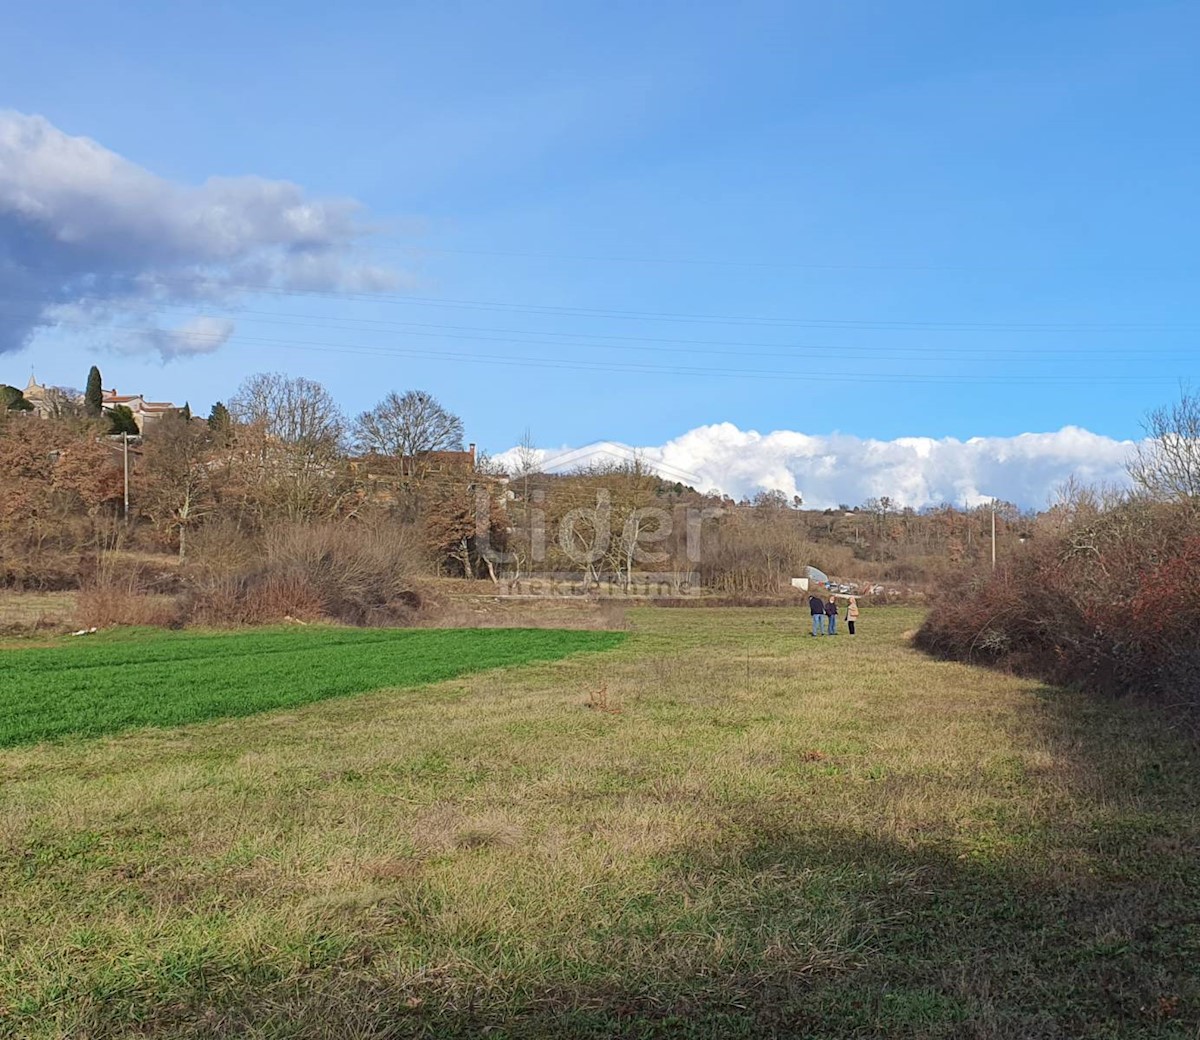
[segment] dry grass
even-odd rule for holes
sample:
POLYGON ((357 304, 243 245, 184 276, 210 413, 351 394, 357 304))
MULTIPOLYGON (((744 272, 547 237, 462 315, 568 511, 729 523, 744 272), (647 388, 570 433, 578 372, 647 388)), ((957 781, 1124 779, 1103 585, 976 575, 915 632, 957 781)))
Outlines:
POLYGON ((0 634, 20 635, 43 631, 64 630, 70 626, 75 614, 76 598, 73 592, 20 592, 0 590, 0 634))
POLYGON ((1197 754, 1152 717, 992 673, 923 659, 900 638, 918 616, 896 608, 864 611, 858 638, 811 639, 794 610, 630 610, 631 637, 619 651, 461 678, 418 692, 381 692, 247 719, 0 753, 0 1033, 24 1037, 536 1037, 898 1036, 919 1037, 1193 1037, 1200 1015, 1200 838, 1197 754))
POLYGON ((611 600, 573 599, 548 599, 539 602, 491 595, 438 595, 437 587, 428 599, 425 611, 418 623, 423 627, 448 628, 456 627, 487 628, 505 627, 604 630, 621 630, 627 627, 628 602, 611 600))
POLYGON ((143 592, 128 584, 107 584, 84 588, 76 596, 75 620, 83 627, 141 626, 166 628, 180 625, 182 616, 178 599, 170 595, 143 592))

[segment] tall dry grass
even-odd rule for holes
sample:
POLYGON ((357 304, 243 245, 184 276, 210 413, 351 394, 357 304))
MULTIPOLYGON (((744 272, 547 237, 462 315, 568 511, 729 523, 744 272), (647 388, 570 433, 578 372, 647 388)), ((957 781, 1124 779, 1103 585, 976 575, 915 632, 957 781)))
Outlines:
POLYGON ((420 577, 424 568, 419 541, 410 529, 396 525, 341 523, 279 525, 256 537, 230 529, 221 541, 214 535, 194 548, 187 611, 192 620, 206 624, 250 624, 277 621, 290 617, 301 620, 328 619, 356 625, 407 624, 414 620, 423 606, 420 577))

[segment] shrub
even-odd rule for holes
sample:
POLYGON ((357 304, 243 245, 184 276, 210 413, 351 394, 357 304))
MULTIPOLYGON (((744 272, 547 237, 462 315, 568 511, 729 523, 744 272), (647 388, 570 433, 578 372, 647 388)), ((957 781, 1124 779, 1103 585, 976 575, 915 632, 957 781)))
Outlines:
POLYGON ((134 583, 127 582, 92 585, 80 591, 76 601, 76 620, 83 627, 133 626, 178 627, 183 619, 178 600, 172 596, 139 591, 134 583))
POLYGON ((916 641, 924 650, 943 657, 993 664, 1056 681, 1074 683, 1103 692, 1140 694, 1177 708, 1200 711, 1200 655, 1195 634, 1200 626, 1200 525, 1192 511, 1182 506, 1130 498, 1104 510, 1087 511, 994 572, 962 575, 936 598, 916 641))
POLYGON ((190 575, 191 589, 187 610, 191 619, 204 624, 257 624, 292 619, 304 620, 330 619, 358 625, 410 623, 424 602, 413 577, 420 569, 421 559, 416 538, 404 527, 343 524, 288 525, 269 530, 260 543, 230 530, 224 540, 212 532, 195 548, 198 559, 190 575))
POLYGON ((306 582, 261 571, 253 574, 210 574, 199 576, 194 583, 187 604, 188 617, 194 623, 215 626, 265 624, 287 620, 316 621, 326 616, 321 600, 306 582))
POLYGON ((267 572, 269 593, 280 598, 311 596, 326 616, 354 624, 396 623, 410 620, 422 603, 413 575, 419 571, 421 556, 418 540, 404 527, 389 525, 364 526, 344 524, 293 525, 271 531, 266 540, 267 572))

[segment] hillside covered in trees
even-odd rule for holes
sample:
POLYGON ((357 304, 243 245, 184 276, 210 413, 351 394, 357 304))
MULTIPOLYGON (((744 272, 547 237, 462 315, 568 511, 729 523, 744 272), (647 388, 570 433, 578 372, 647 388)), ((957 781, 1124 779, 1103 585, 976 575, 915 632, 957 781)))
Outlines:
MULTIPOLYGON (((568 472, 541 472, 534 451, 521 451, 512 473, 464 442, 464 422, 423 391, 390 392, 371 410, 349 419, 319 383, 275 374, 254 375, 205 419, 174 409, 139 431, 117 409, 99 407, 97 372, 91 397, 63 391, 55 414, 33 414, 14 390, 0 414, 0 467, 7 489, 0 506, 0 583, 14 589, 78 589, 100 603, 171 593, 187 617, 226 622, 330 614, 360 621, 404 619, 421 600, 421 580, 439 577, 483 579, 506 591, 716 593, 728 596, 788 596, 791 578, 813 565, 846 581, 920 590, 960 566, 984 563, 991 553, 991 510, 899 510, 887 499, 817 512, 775 490, 738 501, 666 480, 635 453, 596 457, 568 472)), ((1001 553, 1018 552, 1039 523, 1002 504, 995 526, 1001 553)))

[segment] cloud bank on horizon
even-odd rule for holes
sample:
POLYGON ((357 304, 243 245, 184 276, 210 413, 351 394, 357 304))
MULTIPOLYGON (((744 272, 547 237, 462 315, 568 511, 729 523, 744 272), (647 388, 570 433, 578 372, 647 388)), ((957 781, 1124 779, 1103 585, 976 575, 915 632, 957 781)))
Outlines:
MULTIPOLYGON (((799 494, 808 508, 832 508, 887 496, 900 506, 918 508, 946 503, 975 506, 997 498, 1028 508, 1043 508, 1051 501, 1056 487, 1072 476, 1084 483, 1124 486, 1128 481, 1124 463, 1135 445, 1070 426, 1054 432, 968 439, 907 437, 884 441, 839 434, 816 436, 784 430, 764 434, 723 423, 698 427, 660 446, 631 447, 607 442, 580 449, 538 450, 538 461, 548 469, 567 469, 585 462, 628 459, 636 451, 665 478, 690 483, 700 491, 717 491, 739 499, 762 490, 780 489, 790 498, 799 494)), ((510 449, 496 457, 511 473, 518 469, 518 449, 510 449)))
POLYGON ((370 230, 359 221, 361 206, 349 199, 311 199, 295 183, 252 177, 212 177, 196 187, 163 179, 85 137, 69 136, 40 116, 0 110, 0 353, 20 350, 41 328, 61 323, 87 328, 97 324, 112 326, 112 345, 123 352, 157 352, 164 360, 214 352, 229 339, 235 328, 227 317, 193 314, 175 327, 161 327, 161 310, 182 305, 227 308, 256 287, 330 291, 376 290, 396 285, 395 273, 356 258, 355 248, 370 230))

